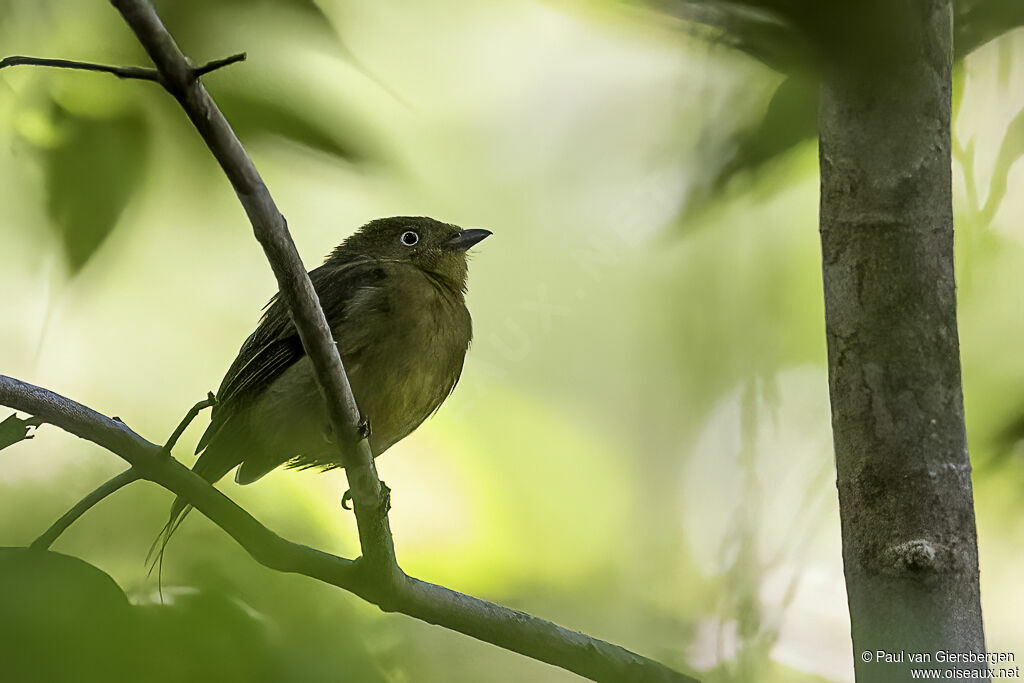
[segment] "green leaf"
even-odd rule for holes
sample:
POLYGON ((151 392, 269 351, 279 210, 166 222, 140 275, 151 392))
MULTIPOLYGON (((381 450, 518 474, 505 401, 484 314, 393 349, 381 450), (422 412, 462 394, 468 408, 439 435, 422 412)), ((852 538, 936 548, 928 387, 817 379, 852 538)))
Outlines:
POLYGON ((772 97, 763 116, 753 124, 731 134, 728 141, 732 149, 731 153, 723 152, 706 161, 709 179, 708 184, 697 189, 683 210, 683 216, 691 216, 701 212, 722 195, 734 180, 753 177, 764 168, 805 142, 817 137, 817 109, 818 88, 816 79, 812 75, 799 73, 788 77, 781 82, 772 97))
POLYGON ((712 30, 709 36, 712 40, 734 48, 780 72, 786 73, 807 64, 813 57, 810 44, 793 26, 778 13, 758 2, 738 2, 734 0, 645 0, 649 5, 694 24, 708 27, 712 30))
POLYGON ((146 656, 148 661, 158 664, 160 671, 159 681, 194 681, 196 671, 203 672, 202 680, 223 682, 264 681, 275 680, 266 674, 274 665, 275 653, 270 621, 237 597, 216 591, 176 586, 167 589, 153 601, 140 603, 133 608, 139 629, 151 646, 146 656))
POLYGON ((740 134, 735 155, 718 175, 715 185, 719 190, 734 176, 743 172, 754 171, 792 149, 802 142, 815 138, 817 134, 818 87, 816 79, 801 75, 794 75, 788 77, 779 85, 771 99, 764 116, 756 125, 740 134))
MULTIPOLYGON (((804 2, 790 2, 786 0, 645 0, 647 4, 666 13, 681 17, 693 23, 712 27, 721 32, 715 38, 784 73, 815 59, 815 52, 806 46, 824 34, 823 29, 842 21, 838 13, 843 3, 826 3, 815 0, 804 2)), ((954 45, 956 59, 960 59, 993 39, 1024 25, 1024 3, 1017 0, 955 0, 954 45)), ((830 44, 818 42, 818 48, 827 51, 830 44)))
POLYGON ((147 139, 145 122, 139 112, 124 113, 107 118, 92 118, 72 113, 57 106, 55 114, 61 137, 56 145, 42 149, 49 213, 59 237, 72 276, 82 269, 113 231, 126 205, 139 186, 147 157, 147 139))
POLYGON ((41 420, 34 417, 26 419, 18 418, 14 413, 0 423, 0 450, 1 450, 21 441, 33 438, 28 432, 41 424, 41 420))
POLYGON ((957 58, 962 57, 992 40, 1006 33, 1024 25, 1024 3, 1014 0, 956 0, 955 5, 955 13, 954 24, 956 32, 954 42, 957 58))
POLYGON ((246 51, 251 55, 265 51, 266 30, 268 26, 276 28, 276 40, 289 44, 302 39, 325 46, 340 47, 340 38, 330 19, 314 0, 174 0, 158 8, 164 24, 170 29, 187 54, 198 63, 236 52, 246 51))
POLYGON ((236 89, 218 92, 216 98, 226 117, 243 142, 269 135, 285 139, 353 163, 366 161, 372 154, 367 145, 354 143, 353 125, 342 120, 332 121, 330 125, 308 109, 302 109, 291 104, 287 98, 274 98, 264 94, 236 89), (349 134, 344 137, 338 134, 340 130, 349 134))
POLYGON ((82 681, 147 680, 136 661, 137 645, 135 641, 131 607, 124 593, 109 575, 82 560, 53 552, 21 548, 2 547, 0 551, 0 645, 0 678, 7 681, 82 681))
POLYGON ((176 35, 182 34, 188 40, 207 31, 212 21, 227 14, 240 18, 255 12, 267 11, 274 12, 292 12, 308 20, 310 26, 318 27, 333 34, 333 27, 329 19, 315 0, 220 0, 214 3, 207 0, 178 0, 174 2, 169 2, 159 9, 165 24, 172 28, 176 35))

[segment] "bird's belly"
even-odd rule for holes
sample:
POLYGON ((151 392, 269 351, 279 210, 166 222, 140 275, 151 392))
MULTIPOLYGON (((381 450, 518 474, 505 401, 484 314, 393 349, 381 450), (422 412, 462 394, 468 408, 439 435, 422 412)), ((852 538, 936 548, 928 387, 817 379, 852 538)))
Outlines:
POLYGON ((255 401, 248 414, 250 432, 257 436, 261 453, 274 454, 275 466, 301 454, 319 458, 337 450, 328 439, 329 427, 324 403, 315 379, 309 358, 304 356, 281 374, 255 401))
MULTIPOLYGON (((392 329, 389 333, 355 354, 343 353, 343 360, 360 413, 370 422, 370 449, 376 457, 410 433, 435 411, 451 391, 461 371, 467 344, 445 334, 417 335, 415 330, 392 329), (410 343, 418 337, 421 343, 410 343)), ((255 401, 249 413, 249 429, 265 447, 260 449, 262 453, 273 454, 274 463, 265 463, 268 468, 296 458, 300 466, 340 466, 339 453, 330 436, 331 432, 325 406, 313 373, 311 360, 305 356, 283 372, 255 401)))
POLYGON ((450 392, 461 370, 464 353, 452 348, 441 348, 434 344, 416 345, 416 349, 410 349, 408 343, 397 344, 390 340, 361 356, 358 363, 354 363, 350 376, 356 401, 371 427, 370 445, 374 455, 379 455, 392 445, 409 434, 437 409, 450 392))

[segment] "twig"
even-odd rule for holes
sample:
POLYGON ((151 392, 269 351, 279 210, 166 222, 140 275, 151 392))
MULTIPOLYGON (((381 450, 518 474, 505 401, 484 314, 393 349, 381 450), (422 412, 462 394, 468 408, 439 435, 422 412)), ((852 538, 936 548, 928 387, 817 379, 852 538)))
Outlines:
POLYGON ((12 66, 26 65, 79 70, 107 73, 114 75, 121 79, 145 80, 159 83, 160 77, 157 69, 129 66, 125 67, 113 66, 71 60, 33 57, 18 55, 13 55, 0 60, 0 69, 12 66))
POLYGON ((245 52, 232 55, 221 59, 213 60, 193 69, 192 74, 192 78, 198 78, 211 72, 236 63, 246 60, 247 56, 245 52))
MULTIPOLYGON (((26 65, 88 71, 112 74, 121 79, 143 80, 161 83, 161 74, 157 69, 131 66, 113 66, 73 60, 34 57, 18 55, 13 55, 0 60, 0 69, 12 66, 26 65)), ((198 67, 190 67, 191 78, 196 79, 213 71, 246 59, 246 53, 239 53, 225 58, 211 61, 198 67)))
POLYGON ((48 549, 61 534, 91 508, 107 497, 129 484, 143 477, 134 467, 132 467, 107 481, 86 496, 63 515, 31 544, 31 548, 43 550, 48 549))
POLYGON ((169 455, 182 434, 203 409, 214 406, 217 401, 213 393, 209 392, 207 398, 196 403, 188 412, 164 445, 162 450, 165 454, 169 455))
POLYGON ((379 578, 367 570, 369 566, 283 539, 258 522, 243 509, 175 459, 163 457, 162 447, 145 439, 125 425, 76 402, 34 385, 0 374, 0 404, 34 416, 104 448, 128 462, 141 477, 182 496, 241 545, 257 561, 274 570, 300 574, 346 590, 390 612, 400 612, 599 681, 659 683, 697 683, 694 679, 621 647, 520 612, 401 574, 400 591, 382 591, 379 578))
POLYGON ((161 74, 161 83, 178 101, 225 172, 246 212, 276 277, 282 299, 287 305, 325 401, 331 426, 339 437, 338 444, 352 496, 362 552, 361 561, 372 566, 384 590, 397 589, 404 576, 397 562, 380 484, 368 442, 358 437, 358 425, 361 418, 342 362, 317 296, 282 216, 260 175, 224 116, 200 82, 192 77, 188 60, 180 50, 150 3, 145 0, 111 0, 135 34, 161 74))

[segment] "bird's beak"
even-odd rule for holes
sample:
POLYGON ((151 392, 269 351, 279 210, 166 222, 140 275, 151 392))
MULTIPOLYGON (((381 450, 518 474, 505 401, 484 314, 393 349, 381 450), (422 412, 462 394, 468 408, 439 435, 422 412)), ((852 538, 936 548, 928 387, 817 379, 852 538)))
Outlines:
POLYGON ((444 246, 452 250, 466 251, 493 233, 485 229, 465 229, 460 231, 454 236, 444 243, 444 246))

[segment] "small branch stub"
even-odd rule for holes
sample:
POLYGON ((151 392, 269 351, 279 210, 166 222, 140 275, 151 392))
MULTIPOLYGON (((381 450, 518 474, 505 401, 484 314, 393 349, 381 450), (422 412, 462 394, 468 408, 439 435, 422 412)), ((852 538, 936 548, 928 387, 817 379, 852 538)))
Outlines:
POLYGON ((180 437, 191 423, 198 415, 204 409, 215 406, 217 402, 215 395, 211 392, 209 392, 206 399, 198 402, 191 408, 176 428, 162 448, 164 454, 169 456, 180 437))

